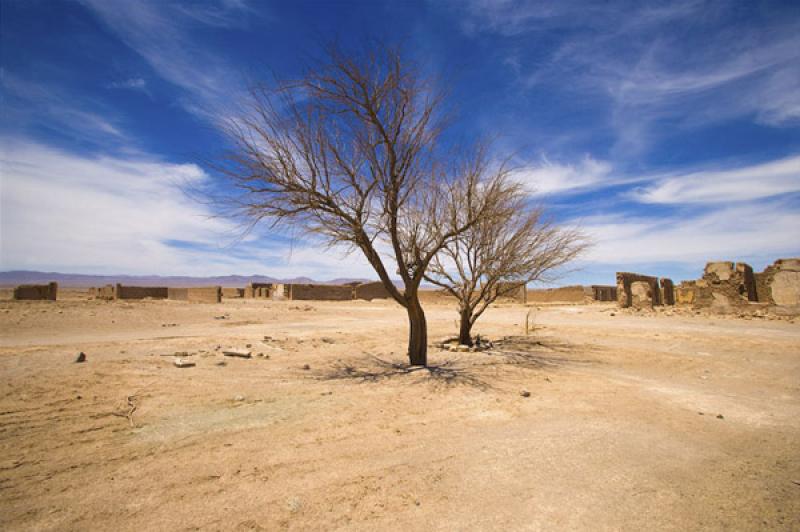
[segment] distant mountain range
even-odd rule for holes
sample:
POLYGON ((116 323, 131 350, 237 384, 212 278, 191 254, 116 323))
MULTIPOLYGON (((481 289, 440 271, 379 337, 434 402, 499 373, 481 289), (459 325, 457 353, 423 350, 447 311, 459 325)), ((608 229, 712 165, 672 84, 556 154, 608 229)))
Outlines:
POLYGON ((23 284, 45 284, 52 281, 58 282, 60 287, 79 287, 83 288, 118 283, 133 286, 158 286, 181 287, 206 286, 243 287, 252 282, 261 283, 300 283, 323 284, 342 284, 354 282, 370 282, 370 279, 346 278, 341 278, 324 281, 318 281, 305 277, 300 277, 288 279, 279 279, 268 276, 258 275, 243 276, 238 275, 203 277, 178 276, 136 275, 101 275, 67 274, 55 272, 21 271, 0 272, 0 286, 8 287, 23 284))

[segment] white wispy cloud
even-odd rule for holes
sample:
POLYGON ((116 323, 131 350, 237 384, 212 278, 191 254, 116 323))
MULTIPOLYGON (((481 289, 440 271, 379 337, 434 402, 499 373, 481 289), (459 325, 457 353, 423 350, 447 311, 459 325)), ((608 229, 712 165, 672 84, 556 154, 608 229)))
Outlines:
POLYGON ((710 260, 758 259, 763 263, 768 263, 779 257, 796 256, 800 253, 800 243, 797 237, 797 229, 800 225, 800 214, 795 205, 777 200, 765 203, 743 204, 716 209, 693 215, 683 213, 654 217, 616 215, 583 219, 582 228, 595 243, 585 259, 590 262, 619 265, 653 264, 662 262, 700 264, 710 260))
POLYGON ((610 177, 613 167, 606 161, 598 160, 587 154, 584 158, 575 163, 562 163, 552 162, 544 155, 539 162, 521 166, 513 171, 511 175, 512 179, 524 185, 532 196, 540 196, 570 192, 611 185, 610 177))
POLYGON ((518 72, 528 89, 544 87, 591 98, 599 105, 608 107, 608 123, 618 138, 611 157, 620 160, 638 156, 648 151, 665 133, 717 124, 729 120, 743 118, 774 127, 794 126, 800 123, 800 92, 796 89, 800 76, 800 17, 788 10, 755 9, 752 18, 737 17, 730 4, 689 0, 662 4, 613 2, 590 4, 566 0, 562 2, 471 0, 461 9, 451 9, 468 34, 487 33, 508 38, 512 60, 519 64, 520 39, 535 39, 546 32, 564 35, 547 57, 531 63, 522 62, 518 72))
POLYGON ((708 204, 749 201, 796 192, 800 192, 800 155, 760 164, 729 169, 710 171, 698 171, 658 178, 651 185, 634 190, 631 194, 631 198, 642 203, 679 204, 708 204))
POLYGON ((124 89, 144 92, 148 93, 147 85, 146 81, 142 78, 130 78, 125 80, 111 82, 107 84, 107 87, 113 89, 124 89))
POLYGON ((185 91, 186 95, 182 102, 187 110, 205 117, 211 116, 240 91, 241 72, 231 65, 231 61, 209 47, 194 32, 204 27, 231 28, 244 23, 244 16, 253 14, 245 2, 210 2, 184 5, 148 0, 134 2, 107 0, 82 0, 83 4, 87 7, 130 48, 144 58, 159 76, 185 91))
POLYGON ((242 227, 231 221, 215 217, 212 208, 187 196, 184 189, 206 185, 210 177, 197 165, 168 163, 153 157, 122 158, 80 156, 28 141, 0 138, 2 148, 0 164, 0 270, 23 269, 70 272, 181 275, 212 275, 261 273, 278 277, 306 276, 323 280, 339 277, 375 277, 369 266, 358 253, 347 256, 337 248, 321 254, 319 245, 299 240, 293 246, 270 239, 262 240, 256 235, 239 242, 242 227))
POLYGON ((17 128, 18 132, 30 126, 34 126, 61 132, 68 131, 83 139, 97 142, 122 141, 126 140, 116 113, 95 101, 90 101, 79 95, 68 93, 56 87, 31 82, 3 69, 0 73, 0 85, 4 99, 5 126, 17 128))

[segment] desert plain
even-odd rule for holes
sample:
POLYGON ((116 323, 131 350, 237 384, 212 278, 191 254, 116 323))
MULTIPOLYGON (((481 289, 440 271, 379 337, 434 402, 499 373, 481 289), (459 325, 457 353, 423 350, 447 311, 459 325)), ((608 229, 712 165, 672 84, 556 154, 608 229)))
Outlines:
POLYGON ((217 305, 174 301, 91 301, 76 290, 57 301, 0 301, 0 530, 719 530, 800 530, 800 324, 798 320, 623 311, 613 304, 563 305, 496 304, 478 323, 474 331, 496 342, 485 352, 451 352, 432 345, 455 332, 455 305, 446 299, 430 298, 425 302, 431 344, 428 369, 405 367, 406 314, 390 301, 311 302, 228 299, 217 305), (251 359, 223 355, 230 350, 251 351, 251 359), (176 368, 176 357, 195 366, 176 368), (525 335, 526 316, 534 326, 525 335), (74 362, 81 351, 87 361, 74 362))

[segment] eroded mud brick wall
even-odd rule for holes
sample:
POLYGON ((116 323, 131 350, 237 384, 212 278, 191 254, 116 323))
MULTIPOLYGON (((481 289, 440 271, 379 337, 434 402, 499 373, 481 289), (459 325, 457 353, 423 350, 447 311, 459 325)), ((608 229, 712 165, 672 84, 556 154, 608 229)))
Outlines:
POLYGON ((737 264, 727 261, 709 262, 705 267, 703 277, 694 283, 693 307, 701 307, 743 305, 751 301, 757 301, 755 278, 751 267, 743 262, 737 264))
POLYGON ((762 272, 754 275, 758 301, 776 305, 800 305, 800 258, 778 259, 773 265, 769 266, 762 272))
POLYGON ((596 301, 617 301, 617 287, 609 285, 591 285, 592 294, 592 298, 596 301))
POLYGON ((654 306, 658 292, 657 284, 654 291, 654 284, 648 281, 633 281, 630 285, 630 307, 635 308, 651 308, 654 306))
POLYGON ((518 303, 527 304, 527 286, 523 283, 503 282, 501 283, 497 283, 496 290, 500 295, 500 299, 512 300, 518 303))
POLYGON ((352 290, 354 299, 372 300, 373 299, 386 299, 390 297, 389 293, 384 286, 383 283, 378 281, 379 282, 364 283, 355 285, 352 290))
POLYGON ((661 305, 661 295, 657 277, 628 272, 617 272, 616 276, 617 282, 617 301, 620 307, 624 308, 632 306, 631 284, 635 282, 643 282, 648 284, 651 295, 652 305, 661 305))
POLYGON ((289 285, 289 299, 296 300, 334 300, 338 301, 345 300, 353 300, 352 287, 348 286, 336 285, 295 284, 294 284, 289 285))
POLYGON ((188 289, 188 300, 191 302, 216 303, 220 303, 222 299, 222 288, 219 286, 213 286, 209 287, 194 287, 188 289))
POLYGON ((240 298, 244 297, 245 289, 241 288, 222 288, 222 298, 240 298))
POLYGON ((260 298, 267 299, 271 297, 272 290, 274 285, 271 283, 251 283, 244 289, 244 298, 260 298))
POLYGON ((668 278, 661 278, 660 282, 662 295, 662 300, 664 305, 675 305, 675 289, 674 284, 672 280, 668 278))
POLYGON ((179 300, 192 302, 211 303, 217 303, 221 302, 222 294, 222 288, 217 285, 212 287, 171 288, 168 288, 168 297, 172 300, 179 300))
POLYGON ((548 289, 531 289, 526 291, 527 302, 531 303, 535 303, 539 302, 544 303, 554 302, 583 303, 586 298, 586 291, 584 287, 580 285, 548 289))
POLYGON ((110 300, 115 299, 115 286, 110 284, 104 286, 92 288, 89 294, 96 299, 110 300))
POLYGON ((124 286, 120 284, 116 284, 116 299, 143 299, 147 298, 158 299, 165 299, 169 297, 168 287, 151 287, 129 286, 124 286))
POLYGON ((58 285, 55 281, 45 285, 21 285, 16 287, 13 292, 13 299, 18 300, 50 300, 55 301, 57 298, 58 285))

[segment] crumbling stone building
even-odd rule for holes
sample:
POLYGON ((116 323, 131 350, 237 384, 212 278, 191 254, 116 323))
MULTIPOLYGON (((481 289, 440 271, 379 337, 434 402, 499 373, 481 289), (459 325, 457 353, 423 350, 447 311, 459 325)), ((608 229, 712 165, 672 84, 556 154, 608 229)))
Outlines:
POLYGON ((58 283, 54 282, 51 282, 45 285, 21 285, 16 287, 13 292, 13 300, 49 300, 54 301, 57 299, 58 283))
POLYGON ((800 257, 789 259, 780 259, 760 273, 754 273, 751 266, 742 262, 718 261, 706 263, 701 279, 680 282, 676 287, 670 279, 661 279, 660 286, 656 277, 645 276, 626 272, 617 273, 618 304, 622 307, 648 307, 648 297, 653 299, 649 306, 665 304, 669 305, 690 306, 694 308, 715 308, 719 310, 744 306, 754 303, 789 306, 800 305, 800 257), (646 287, 635 283, 646 283, 646 287))
POLYGON ((617 286, 617 301, 620 307, 624 308, 629 307, 644 308, 662 304, 662 298, 657 277, 628 272, 617 272, 616 276, 617 286))
POLYGON ((591 285, 592 295, 593 300, 598 301, 604 302, 609 301, 617 301, 617 287, 609 285, 591 285))
POLYGON ((767 267, 763 272, 754 274, 757 301, 777 305, 800 305, 800 258, 778 259, 774 264, 767 267))

